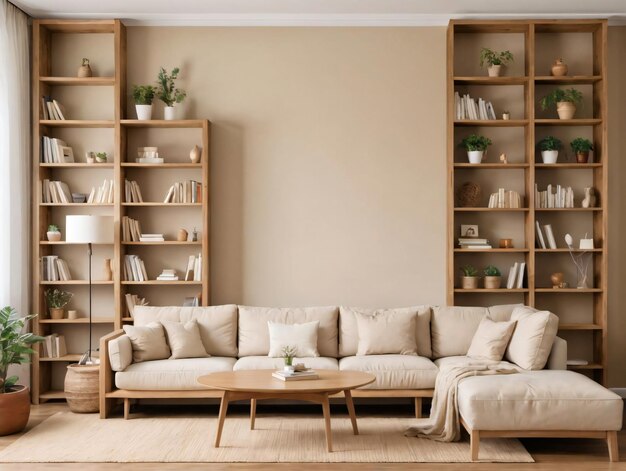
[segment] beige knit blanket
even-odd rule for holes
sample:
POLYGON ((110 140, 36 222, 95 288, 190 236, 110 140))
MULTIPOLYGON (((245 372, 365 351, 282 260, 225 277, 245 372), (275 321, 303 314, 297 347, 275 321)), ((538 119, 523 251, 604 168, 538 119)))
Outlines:
POLYGON ((459 366, 451 365, 442 367, 437 377, 431 409, 430 417, 426 419, 418 419, 419 423, 406 430, 405 436, 412 436, 445 442, 458 441, 461 434, 457 396, 459 382, 467 377, 518 373, 516 369, 505 369, 497 364, 477 364, 473 365, 459 366))

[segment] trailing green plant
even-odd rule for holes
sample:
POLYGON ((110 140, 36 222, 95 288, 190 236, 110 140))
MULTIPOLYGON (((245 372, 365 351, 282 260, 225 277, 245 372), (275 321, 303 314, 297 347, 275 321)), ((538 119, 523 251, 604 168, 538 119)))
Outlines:
POLYGON ((485 151, 488 146, 492 144, 492 141, 488 138, 484 136, 472 134, 462 140, 461 145, 468 151, 485 151))
POLYGON ((466 265, 460 268, 460 269, 463 274, 463 276, 468 277, 477 277, 478 275, 478 270, 472 265, 466 265))
POLYGON ((43 341, 43 337, 37 336, 31 333, 24 333, 22 332, 27 321, 36 316, 32 315, 20 318, 14 308, 7 306, 0 310, 0 394, 9 392, 19 379, 18 376, 12 376, 7 378, 9 365, 27 364, 30 360, 29 355, 35 353, 31 346, 36 343, 43 341))
POLYGON ((140 105, 152 105, 156 92, 156 88, 151 85, 133 85, 132 96, 135 104, 140 105))
POLYGON ((98 152, 96 153, 96 157, 98 157, 100 159, 106 160, 107 158, 107 153, 105 152, 98 152))
POLYGON ((484 275, 487 276, 493 276, 498 277, 496 276, 501 276, 501 274, 500 270, 496 267, 492 265, 488 265, 484 270, 484 275))
POLYGON ((498 65, 506 65, 506 64, 514 61, 513 54, 508 50, 499 52, 491 49, 483 47, 480 54, 480 66, 483 67, 485 63, 489 66, 498 65))
POLYGON ((547 95, 541 99, 540 104, 542 109, 545 110, 551 106, 555 105, 560 102, 570 102, 576 104, 582 104, 583 95, 580 91, 573 88, 565 89, 561 89, 557 88, 547 95))
POLYGON ((590 140, 583 138, 578 137, 574 139, 570 144, 572 150, 576 153, 586 153, 590 151, 594 150, 593 144, 590 140))
POLYGON ((186 92, 183 90, 175 87, 175 81, 178 77, 180 70, 178 67, 174 68, 170 74, 161 66, 157 80, 157 97, 164 102, 166 106, 170 107, 177 103, 181 103, 186 96, 186 92))
POLYGON ((45 296, 48 307, 53 309, 64 308, 69 302, 72 298, 74 294, 55 288, 51 289, 47 289, 45 292, 45 296))
POLYGON ((549 151, 560 150, 562 147, 562 142, 558 139, 553 136, 548 136, 539 141, 539 146, 541 151, 549 151))
POLYGON ((290 366, 293 364, 293 359, 296 355, 297 349, 295 346, 291 346, 287 345, 288 346, 284 346, 281 350, 282 356, 284 360, 285 365, 290 366))
POLYGON ((49 232, 59 232, 59 228, 58 226, 54 224, 49 224, 47 230, 49 232))

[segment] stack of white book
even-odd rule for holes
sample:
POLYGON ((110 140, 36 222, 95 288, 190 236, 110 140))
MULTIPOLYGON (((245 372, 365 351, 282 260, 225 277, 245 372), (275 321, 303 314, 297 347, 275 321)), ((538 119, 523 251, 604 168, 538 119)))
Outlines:
POLYGON ((196 256, 193 255, 189 256, 188 263, 185 276, 185 281, 202 281, 202 257, 201 253, 196 256))
POLYGON ((537 246, 542 249, 546 249, 547 248, 552 249, 556 249, 557 247, 556 241, 551 224, 547 224, 543 226, 543 231, 538 221, 536 221, 536 236, 537 246))
POLYGON ((313 370, 298 371, 290 372, 282 370, 278 370, 272 373, 272 375, 275 378, 284 381, 309 380, 315 379, 319 379, 319 375, 313 370))
POLYGON ((176 273, 175 269, 163 269, 162 273, 157 277, 157 280, 162 281, 178 281, 178 276, 176 273))
POLYGON ((58 358, 67 355, 67 352, 65 338, 64 336, 59 334, 54 333, 44 337, 44 341, 42 343, 42 357, 47 358, 58 358))
POLYGON ((55 255, 43 256, 40 260, 40 276, 42 281, 67 281, 72 280, 71 273, 66 262, 55 255))
POLYGON ((139 242, 141 237, 141 230, 140 226, 139 221, 131 218, 127 216, 122 216, 122 229, 123 233, 122 236, 124 242, 139 242))
POLYGON ((518 208, 522 207, 522 199, 519 193, 515 191, 511 190, 507 190, 500 188, 497 193, 491 194, 489 199, 488 208, 518 208))
POLYGON ((124 277, 126 281, 137 281, 139 282, 148 281, 148 277, 146 271, 144 262, 136 255, 125 255, 124 272, 124 277))
POLYGON ((42 182, 42 203, 72 203, 72 194, 67 184, 61 181, 52 181, 45 178, 42 182))
POLYGON ((163 234, 140 234, 140 242, 161 242, 165 241, 164 236, 163 234))
POLYGON ((164 203, 197 203, 202 202, 201 193, 201 183, 193 180, 178 182, 171 186, 164 200, 164 203))
POLYGON ((483 238, 475 238, 458 238, 458 242, 461 249, 491 249, 492 247, 487 239, 483 238))
POLYGON ((539 191, 536 183, 535 186, 535 208, 574 208, 574 193, 572 187, 563 187, 559 185, 554 186, 550 184, 545 191, 539 191))
POLYGON ((125 180, 125 202, 130 203, 143 203, 143 199, 142 197, 140 188, 136 181, 125 180))
POLYGON ((114 180, 104 180, 103 184, 97 188, 92 188, 92 189, 87 199, 87 203, 113 204, 114 200, 114 180))
POLYGON ((44 120, 65 120, 65 110, 63 106, 57 101, 48 96, 42 96, 42 116, 44 120))
POLYGON ((66 142, 60 139, 52 138, 43 135, 41 145, 41 161, 44 163, 70 163, 74 162, 73 152, 71 148, 67 146, 66 142))
POLYGON ((480 98, 478 100, 472 99, 468 93, 462 96, 457 92, 455 92, 455 114, 456 120, 496 120, 496 115, 492 103, 486 101, 480 98))
POLYGON ((145 298, 142 298, 137 295, 126 293, 125 297, 127 309, 130 317, 133 317, 134 310, 135 306, 144 306, 149 305, 145 298))
POLYGON ((526 262, 517 262, 510 268, 507 283, 507 289, 522 289, 524 286, 525 272, 526 262))

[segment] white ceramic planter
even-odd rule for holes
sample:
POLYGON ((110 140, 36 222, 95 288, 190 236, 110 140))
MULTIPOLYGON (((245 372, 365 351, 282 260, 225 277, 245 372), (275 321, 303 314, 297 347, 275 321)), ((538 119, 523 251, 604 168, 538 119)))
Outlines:
POLYGON ((152 105, 135 105, 136 107, 137 119, 140 120, 150 120, 152 115, 152 105))
POLYGON ((61 232, 56 231, 52 232, 53 231, 49 231, 45 234, 47 234, 48 241, 60 241, 61 239, 61 232))
POLYGON ((493 65, 488 67, 488 76, 491 77, 499 77, 501 74, 502 69, 502 65, 493 65))
POLYGON ((558 150, 550 150, 548 151, 543 151, 541 152, 542 160, 544 164, 555 164, 557 163, 558 155, 558 150))
POLYGON ((568 119, 572 119, 574 116, 576 111, 576 107, 574 103, 570 102, 557 102, 557 113, 560 119, 564 120, 568 119))
POLYGON ((484 155, 484 151, 469 151, 467 152, 468 156, 468 159, 470 164, 480 164, 482 161, 484 155))
POLYGON ((164 119, 167 120, 175 120, 175 107, 171 106, 172 107, 167 106, 165 107, 164 108, 164 119))

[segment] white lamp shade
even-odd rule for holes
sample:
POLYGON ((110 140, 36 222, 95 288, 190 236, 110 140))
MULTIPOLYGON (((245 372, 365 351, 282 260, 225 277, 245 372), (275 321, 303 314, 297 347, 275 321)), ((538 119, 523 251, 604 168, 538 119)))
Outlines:
POLYGON ((77 243, 92 243, 99 244, 113 243, 114 227, 112 216, 78 215, 66 215, 66 242, 77 243))

